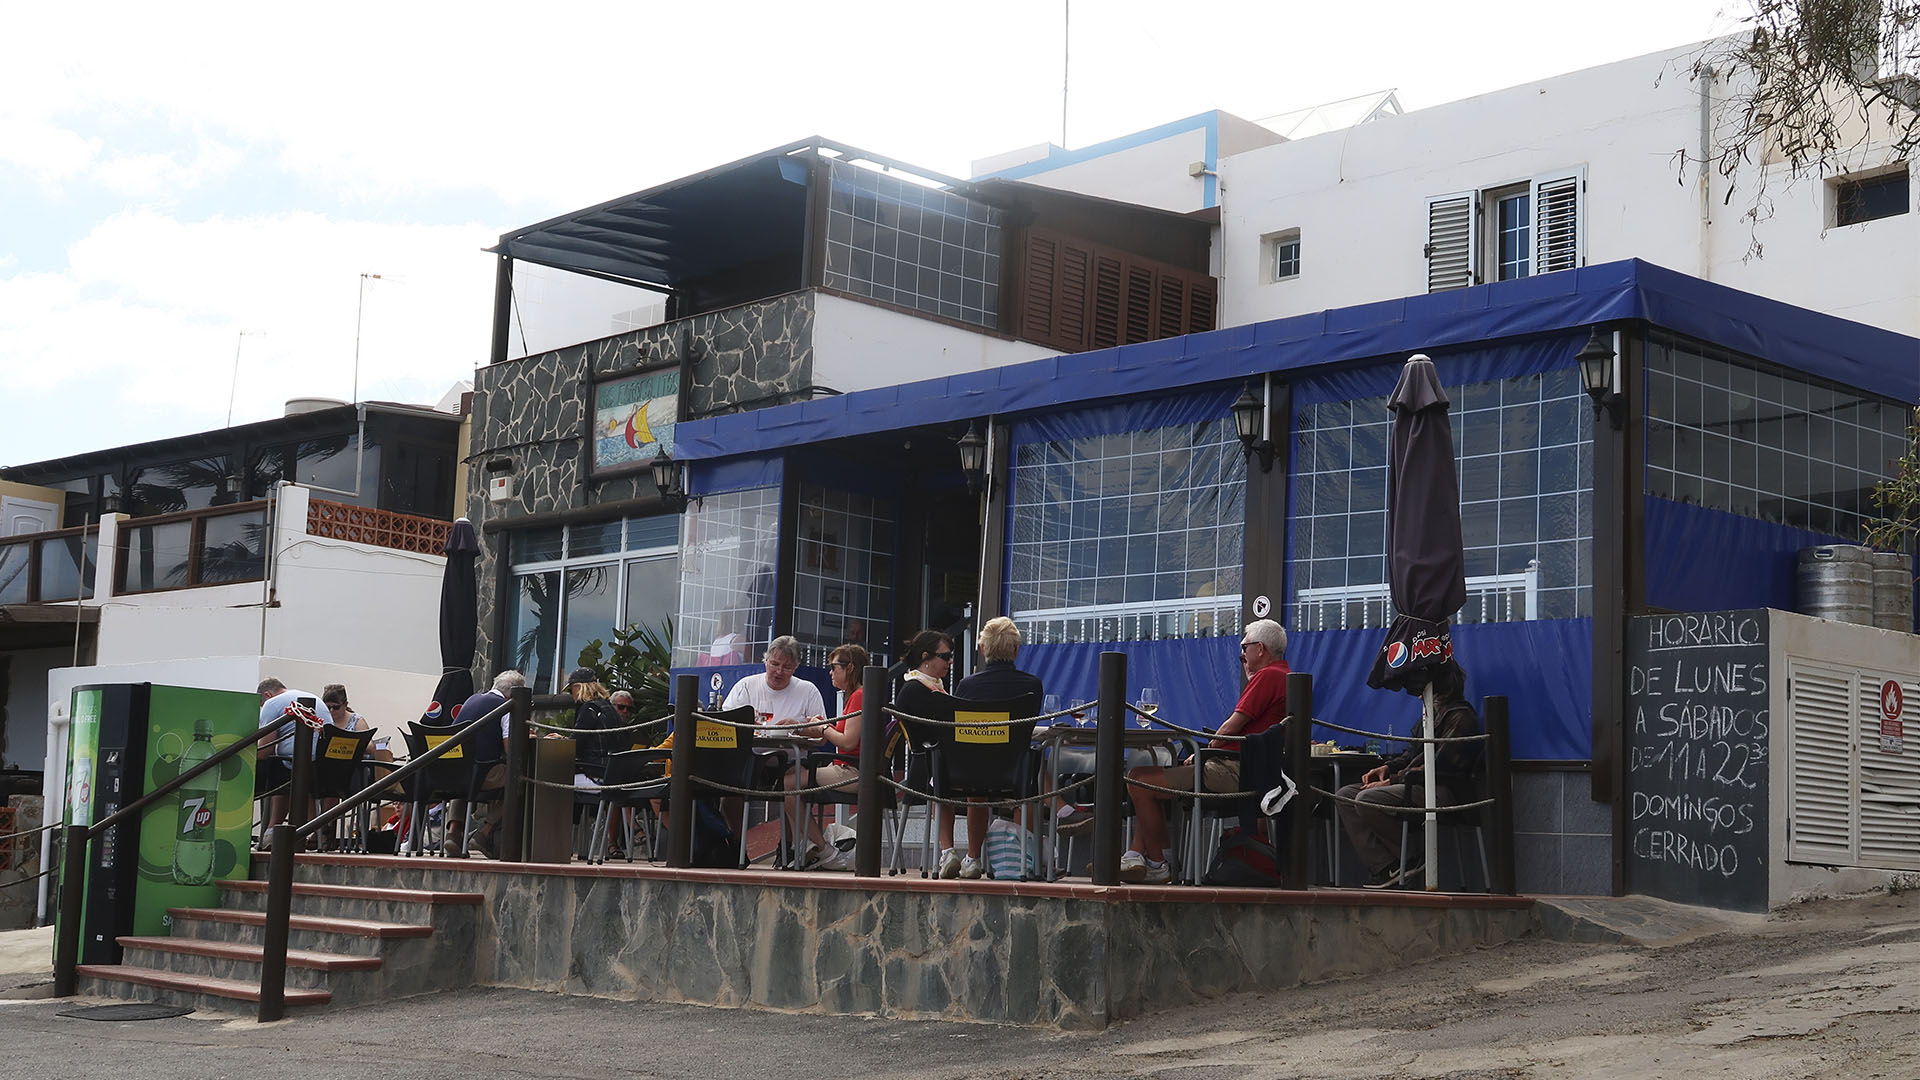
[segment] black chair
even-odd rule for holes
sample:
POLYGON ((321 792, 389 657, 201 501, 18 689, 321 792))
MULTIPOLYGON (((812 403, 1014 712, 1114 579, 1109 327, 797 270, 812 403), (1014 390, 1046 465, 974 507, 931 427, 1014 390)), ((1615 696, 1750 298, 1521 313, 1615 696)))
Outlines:
POLYGON ((627 825, 623 848, 627 862, 632 862, 639 832, 633 824, 635 814, 641 819, 648 842, 648 859, 656 859, 657 818, 652 802, 667 795, 666 769, 671 751, 656 749, 635 749, 612 753, 607 759, 602 788, 597 792, 599 808, 588 843, 588 862, 604 864, 607 856, 613 823, 619 821, 627 825), (647 786, 629 788, 633 783, 647 786))
MULTIPOLYGON (((407 790, 412 806, 411 846, 413 855, 423 854, 426 828, 425 810, 428 803, 464 798, 469 804, 468 812, 473 813, 474 804, 490 794, 499 795, 502 789, 481 790, 485 775, 496 762, 475 760, 469 753, 474 747, 464 744, 431 762, 412 778, 407 790)), ((419 758, 458 732, 460 725, 427 725, 411 721, 405 735, 410 757, 419 758)), ((465 836, 447 835, 444 840, 452 842, 456 854, 463 857, 466 853, 465 836)))
MULTIPOLYGON (((375 733, 371 730, 351 731, 329 723, 319 730, 312 759, 309 788, 309 794, 316 799, 339 799, 355 793, 371 781, 364 764, 365 754, 375 733)), ((361 814, 359 836, 366 836, 366 807, 364 803, 357 813, 361 814)), ((323 849, 335 845, 335 836, 329 835, 320 839, 323 849)), ((337 822, 333 829, 341 828, 337 822)))
MULTIPOLYGON (((930 773, 932 793, 944 799, 974 798, 1012 800, 1025 799, 1037 789, 1038 759, 1032 746, 1032 734, 1040 704, 1040 696, 1031 694, 1000 701, 972 701, 939 695, 933 720, 950 721, 961 726, 934 725, 931 734, 930 773)), ((1022 830, 1031 834, 1031 804, 1020 807, 1022 830)), ((1027 861, 1022 857, 1023 881, 1027 861)))
MULTIPOLYGON (((746 797, 730 791, 718 791, 695 784, 695 796, 702 799, 743 798, 736 840, 739 850, 738 864, 742 869, 748 864, 746 838, 749 802, 781 803, 785 792, 766 789, 758 783, 761 775, 760 759, 752 743, 753 730, 749 727, 738 727, 733 724, 752 724, 758 715, 751 705, 742 706, 708 715, 732 724, 695 720, 693 759, 693 776, 738 789, 752 790, 757 793, 746 797)), ((782 854, 788 851, 783 825, 782 854)))

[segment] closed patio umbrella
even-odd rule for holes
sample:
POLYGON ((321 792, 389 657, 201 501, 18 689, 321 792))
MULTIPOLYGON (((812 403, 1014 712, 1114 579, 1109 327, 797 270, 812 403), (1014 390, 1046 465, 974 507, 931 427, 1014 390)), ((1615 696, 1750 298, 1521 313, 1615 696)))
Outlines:
POLYGON ((462 518, 454 522, 444 549, 446 557, 440 601, 440 650, 443 669, 430 706, 422 719, 423 723, 442 724, 452 722, 452 712, 475 691, 471 668, 477 643, 477 587, 475 566, 479 552, 476 530, 468 519, 462 518))
MULTIPOLYGON (((1448 621, 1467 600, 1458 488, 1449 412, 1450 404, 1431 359, 1422 353, 1408 358, 1387 407, 1394 414, 1389 448, 1387 573, 1395 615, 1368 679, 1370 687, 1420 693, 1423 701, 1422 734, 1434 738, 1435 712, 1431 683, 1436 669, 1452 661, 1453 649, 1448 621)), ((1430 891, 1438 885, 1434 744, 1423 744, 1426 819, 1425 840, 1425 885, 1430 891)))

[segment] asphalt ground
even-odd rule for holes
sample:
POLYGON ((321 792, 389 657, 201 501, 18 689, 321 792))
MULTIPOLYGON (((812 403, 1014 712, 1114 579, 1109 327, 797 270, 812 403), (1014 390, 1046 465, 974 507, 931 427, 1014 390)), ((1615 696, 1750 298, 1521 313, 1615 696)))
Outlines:
MULTIPOLYGON (((5 998, 46 992, 45 968, 0 973, 0 1077, 308 1078, 574 1077, 838 1079, 865 1077, 1081 1080, 1115 1077, 1218 1078, 1515 1078, 1630 1077, 1650 1080, 1920 1078, 1920 904, 1911 893, 1812 905, 1670 938, 1661 945, 1580 945, 1534 938, 1371 977, 1230 998, 1117 1023, 1105 1031, 1068 1033, 985 1025, 737 1011, 484 988, 318 1014, 272 1024, 202 1015, 146 1022, 96 1022, 57 1016, 79 1002, 5 998)), ((0 937, 0 959, 34 950, 0 937)))

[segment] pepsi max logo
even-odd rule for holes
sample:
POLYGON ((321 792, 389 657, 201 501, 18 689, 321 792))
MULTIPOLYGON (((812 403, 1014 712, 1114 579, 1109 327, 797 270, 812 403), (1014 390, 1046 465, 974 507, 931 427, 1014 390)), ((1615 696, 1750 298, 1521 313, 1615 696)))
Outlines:
POLYGON ((1411 660, 1423 660, 1437 657, 1446 658, 1451 656, 1450 635, 1445 638, 1421 636, 1416 638, 1411 645, 1411 660))
POLYGON ((427 718, 438 718, 443 707, 438 700, 431 702, 426 712, 427 718))
POLYGON ((1396 641, 1390 643, 1387 647, 1386 657, 1387 667, 1395 669, 1403 666, 1408 658, 1409 651, 1405 643, 1396 641))

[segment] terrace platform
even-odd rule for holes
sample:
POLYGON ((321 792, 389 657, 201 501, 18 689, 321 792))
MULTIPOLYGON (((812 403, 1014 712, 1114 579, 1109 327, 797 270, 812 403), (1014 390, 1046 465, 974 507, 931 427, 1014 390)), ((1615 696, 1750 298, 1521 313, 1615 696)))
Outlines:
MULTIPOLYGON (((1088 1029, 1171 1005, 1387 970, 1524 936, 1539 928, 1530 898, 1394 891, 1226 889, 1173 886, 1096 886, 1086 882, 939 881, 910 875, 863 880, 844 873, 670 869, 643 864, 565 865, 386 856, 303 854, 295 875, 303 883, 480 895, 472 937, 474 982, 592 996, 842 1015, 877 1015, 1088 1029)), ((252 874, 265 878, 265 857, 257 855, 252 874)))

